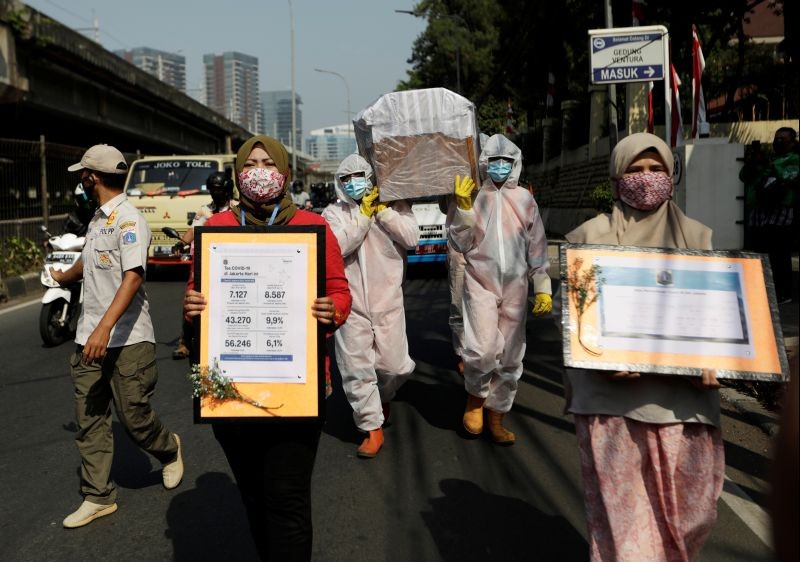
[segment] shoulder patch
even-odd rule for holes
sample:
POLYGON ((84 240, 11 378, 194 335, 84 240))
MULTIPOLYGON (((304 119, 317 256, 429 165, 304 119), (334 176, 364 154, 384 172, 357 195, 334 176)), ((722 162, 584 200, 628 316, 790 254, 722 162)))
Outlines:
POLYGON ((133 231, 128 231, 123 233, 123 243, 124 245, 128 245, 136 243, 137 239, 136 233, 133 231))
POLYGON ((135 229, 137 225, 137 221, 127 221, 123 222, 118 225, 121 230, 126 230, 135 229))

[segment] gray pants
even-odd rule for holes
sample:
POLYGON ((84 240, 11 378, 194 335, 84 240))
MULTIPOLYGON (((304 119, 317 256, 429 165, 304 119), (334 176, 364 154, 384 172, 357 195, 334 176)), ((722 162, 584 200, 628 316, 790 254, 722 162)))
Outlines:
POLYGON ((76 442, 81 458, 81 492, 86 500, 99 504, 113 504, 116 500, 116 488, 110 477, 114 446, 112 429, 111 408, 112 399, 119 419, 133 441, 140 447, 151 454, 162 463, 172 462, 177 457, 177 445, 170 433, 162 424, 149 403, 157 382, 157 371, 155 363, 155 345, 149 341, 116 348, 109 348, 102 364, 85 365, 81 361, 83 346, 78 346, 70 361, 75 394, 76 418, 78 426, 76 442))

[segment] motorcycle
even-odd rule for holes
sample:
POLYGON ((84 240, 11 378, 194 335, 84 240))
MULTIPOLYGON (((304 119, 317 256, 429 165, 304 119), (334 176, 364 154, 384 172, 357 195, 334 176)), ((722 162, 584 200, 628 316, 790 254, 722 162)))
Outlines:
MULTIPOLYGON (((176 245, 173 249, 173 254, 179 254, 181 261, 188 262, 192 261, 192 257, 190 253, 190 245, 184 245, 180 246, 176 245)), ((176 229, 169 227, 162 227, 161 231, 168 237, 176 239, 181 241, 181 236, 176 229)))
POLYGON ((85 242, 85 237, 70 233, 54 236, 48 232, 45 226, 40 226, 41 230, 48 238, 46 245, 48 251, 40 278, 41 283, 47 289, 42 298, 42 306, 39 323, 40 334, 46 346, 56 346, 74 337, 83 302, 83 281, 79 282, 69 287, 62 287, 50 276, 49 267, 59 271, 67 270, 81 258, 81 252, 85 242))

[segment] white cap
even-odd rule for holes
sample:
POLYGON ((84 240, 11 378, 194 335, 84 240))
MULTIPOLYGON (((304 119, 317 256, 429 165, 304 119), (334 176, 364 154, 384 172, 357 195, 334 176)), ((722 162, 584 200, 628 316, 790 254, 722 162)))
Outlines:
POLYGON ((128 166, 121 152, 114 147, 104 144, 100 144, 91 147, 83 155, 80 162, 72 165, 68 167, 68 171, 73 172, 86 169, 112 174, 127 174, 128 170, 128 166))

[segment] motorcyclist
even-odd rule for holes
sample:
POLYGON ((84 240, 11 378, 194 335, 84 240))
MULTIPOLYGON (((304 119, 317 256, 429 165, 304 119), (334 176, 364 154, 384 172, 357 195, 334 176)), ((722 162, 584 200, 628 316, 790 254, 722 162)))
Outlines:
MULTIPOLYGON (((190 227, 173 248, 173 253, 178 253, 186 246, 193 242, 195 227, 203 226, 210 216, 220 212, 227 211, 233 195, 233 181, 228 173, 218 171, 211 173, 206 182, 206 187, 212 198, 212 202, 202 207, 192 220, 190 227)), ((184 359, 190 355, 190 347, 192 332, 192 324, 184 316, 182 324, 182 333, 172 355, 173 359, 184 359)))
POLYGON ((304 185, 302 180, 296 180, 292 182, 291 189, 291 197, 295 205, 299 208, 304 209, 306 204, 310 199, 310 195, 304 189, 304 185))
POLYGON ((64 222, 62 229, 64 233, 72 233, 79 237, 86 235, 89 223, 96 210, 97 206, 91 194, 87 194, 80 182, 74 191, 75 208, 70 212, 64 222))

